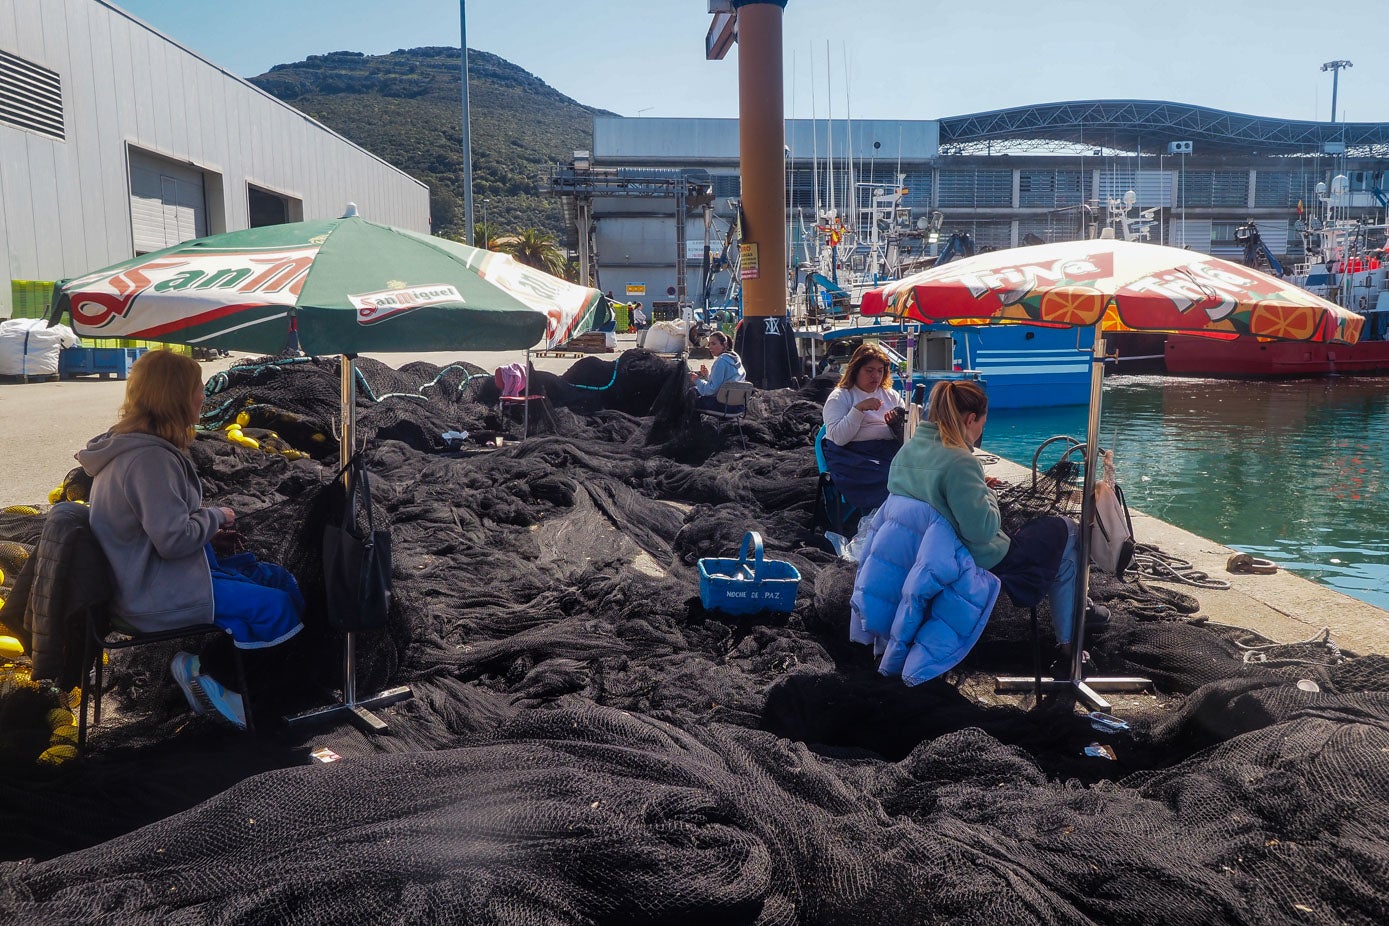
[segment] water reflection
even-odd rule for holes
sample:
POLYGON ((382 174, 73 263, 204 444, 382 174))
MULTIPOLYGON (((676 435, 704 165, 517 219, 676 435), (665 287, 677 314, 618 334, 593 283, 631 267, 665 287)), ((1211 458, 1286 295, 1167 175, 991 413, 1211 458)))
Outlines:
MULTIPOLYGON (((1389 610, 1389 496, 1384 492, 1389 461, 1389 377, 1351 377, 1275 382, 1212 380, 1158 377, 1116 377, 1106 380, 1100 443, 1116 448, 1121 478, 1131 505, 1198 534, 1275 561, 1302 575, 1389 610)), ((1061 408, 991 412, 984 447, 1019 462, 1029 462, 1038 443, 1057 433, 1084 439, 1085 409, 1061 408)))

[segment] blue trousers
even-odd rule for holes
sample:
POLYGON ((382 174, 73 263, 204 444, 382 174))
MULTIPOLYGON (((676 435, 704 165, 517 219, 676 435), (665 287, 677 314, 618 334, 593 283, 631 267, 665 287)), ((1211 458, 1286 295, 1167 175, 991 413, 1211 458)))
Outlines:
POLYGON ((835 487, 849 503, 865 511, 877 508, 885 502, 888 494, 887 482, 891 462, 902 445, 897 440, 887 439, 857 441, 841 446, 826 438, 821 444, 827 467, 834 480, 835 487))
POLYGON ((274 646, 294 636, 303 628, 301 617, 306 606, 294 576, 279 565, 259 562, 252 553, 243 553, 219 559, 208 545, 205 549, 212 575, 214 606, 214 623, 230 631, 239 649, 258 649, 274 646))
POLYGON ((1053 516, 1033 519, 1012 534, 1009 550, 1004 559, 989 570, 1001 580, 1003 589, 1016 606, 1030 608, 1035 607, 1045 594, 1049 599, 1056 639, 1059 644, 1069 644, 1071 640, 1078 556, 1077 546, 1079 529, 1077 523, 1067 518, 1053 516))

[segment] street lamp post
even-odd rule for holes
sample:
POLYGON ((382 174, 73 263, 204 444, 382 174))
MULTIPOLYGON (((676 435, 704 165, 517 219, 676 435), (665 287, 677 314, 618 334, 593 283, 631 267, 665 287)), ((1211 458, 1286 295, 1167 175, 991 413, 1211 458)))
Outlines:
POLYGON ((1341 69, 1352 67, 1353 63, 1348 60, 1335 60, 1321 64, 1321 68, 1322 72, 1331 71, 1333 75, 1332 116, 1331 121, 1333 124, 1338 121, 1336 105, 1339 73, 1341 69))

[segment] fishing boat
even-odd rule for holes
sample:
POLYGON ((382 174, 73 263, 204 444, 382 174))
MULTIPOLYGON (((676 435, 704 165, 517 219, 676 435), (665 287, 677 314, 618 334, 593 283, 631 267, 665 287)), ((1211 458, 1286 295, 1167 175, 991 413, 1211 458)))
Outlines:
MULTIPOLYGON (((1347 200, 1348 182, 1344 174, 1333 178, 1329 194, 1324 183, 1317 186, 1322 215, 1300 224, 1307 260, 1295 266, 1288 278, 1302 288, 1366 317, 1360 339, 1356 344, 1310 343, 1244 339, 1225 341, 1169 334, 1165 347, 1165 366, 1171 374, 1232 377, 1288 377, 1389 372, 1389 254, 1385 254, 1389 225, 1371 223, 1347 216, 1341 204, 1347 200)), ((1250 223, 1240 229, 1246 250, 1246 265, 1259 266, 1260 251, 1257 229, 1250 223)))
POLYGON ((1088 402, 1092 330, 1038 328, 1030 326, 961 327, 946 325, 896 325, 880 317, 865 320, 857 315, 863 292, 915 271, 975 253, 971 236, 958 232, 939 240, 944 217, 939 211, 912 224, 909 211, 899 208, 903 190, 900 181, 895 192, 873 191, 870 207, 853 213, 869 216, 867 234, 862 233, 856 221, 845 225, 835 216, 824 216, 802 239, 811 242, 793 293, 792 317, 803 351, 816 373, 850 353, 854 345, 871 338, 910 360, 911 382, 929 387, 941 379, 968 378, 985 384, 993 409, 1083 405, 1088 402))

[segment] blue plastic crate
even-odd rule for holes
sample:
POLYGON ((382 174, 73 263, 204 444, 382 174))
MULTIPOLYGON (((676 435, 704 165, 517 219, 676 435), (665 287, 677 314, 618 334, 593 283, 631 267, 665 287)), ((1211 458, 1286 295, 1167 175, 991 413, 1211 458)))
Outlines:
POLYGON ((736 615, 750 614, 766 610, 788 612, 794 609, 800 582, 799 571, 788 562, 764 558, 763 542, 759 533, 751 531, 744 536, 738 559, 716 558, 701 558, 698 563, 701 602, 705 608, 736 615), (751 548, 753 561, 747 560, 751 548))
POLYGON ((144 348, 108 347, 75 347, 61 349, 59 359, 60 378, 67 379, 80 375, 110 375, 119 380, 127 379, 131 365, 148 349, 144 348))

